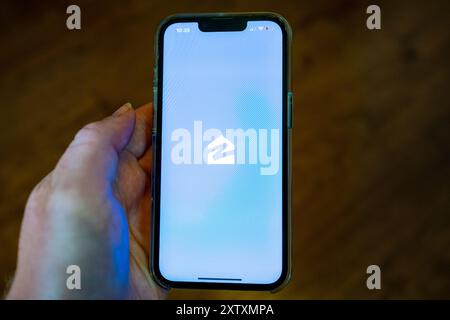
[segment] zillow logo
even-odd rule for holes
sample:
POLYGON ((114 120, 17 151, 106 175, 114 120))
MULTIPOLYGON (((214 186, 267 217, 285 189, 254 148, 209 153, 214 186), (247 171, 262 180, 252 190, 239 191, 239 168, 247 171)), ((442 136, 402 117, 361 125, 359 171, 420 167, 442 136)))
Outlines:
POLYGON ((198 165, 204 164, 211 165, 240 165, 244 164, 253 165, 260 165, 260 175, 275 175, 279 169, 280 148, 279 147, 280 142, 279 129, 226 129, 224 134, 221 130, 214 128, 210 128, 204 131, 202 121, 194 121, 192 134, 188 129, 183 128, 179 128, 173 131, 171 135, 171 141, 175 143, 171 151, 171 159, 174 164, 179 165, 189 165, 193 164, 198 165), (208 144, 204 148, 204 143, 208 144))
POLYGON ((235 156, 234 151, 236 146, 232 143, 222 135, 221 135, 210 143, 208 144, 207 149, 208 151, 206 164, 235 164, 235 156))

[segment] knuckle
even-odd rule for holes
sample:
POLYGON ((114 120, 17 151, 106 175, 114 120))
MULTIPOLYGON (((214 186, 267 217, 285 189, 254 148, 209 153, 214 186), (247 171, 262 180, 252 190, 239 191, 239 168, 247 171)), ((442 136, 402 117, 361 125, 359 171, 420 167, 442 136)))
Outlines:
POLYGON ((102 132, 100 124, 98 122, 95 122, 88 124, 81 129, 75 136, 74 141, 77 143, 94 143, 100 141, 102 137, 102 132))

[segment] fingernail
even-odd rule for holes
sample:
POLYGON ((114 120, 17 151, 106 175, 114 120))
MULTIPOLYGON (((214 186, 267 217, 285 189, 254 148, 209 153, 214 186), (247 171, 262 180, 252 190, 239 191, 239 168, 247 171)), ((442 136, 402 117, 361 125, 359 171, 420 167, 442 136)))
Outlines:
POLYGON ((118 116, 122 115, 127 112, 131 110, 132 108, 132 107, 131 103, 126 103, 113 113, 113 116, 118 116))

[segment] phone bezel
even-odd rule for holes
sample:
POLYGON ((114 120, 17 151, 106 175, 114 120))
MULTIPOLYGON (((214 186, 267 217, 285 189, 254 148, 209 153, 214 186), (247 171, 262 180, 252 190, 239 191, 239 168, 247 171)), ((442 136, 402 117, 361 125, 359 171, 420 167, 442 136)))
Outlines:
POLYGON ((154 155, 153 159, 152 188, 152 207, 153 211, 152 224, 151 255, 150 260, 151 271, 155 279, 161 286, 169 288, 214 289, 269 291, 277 290, 286 285, 290 277, 291 244, 290 207, 291 173, 290 162, 290 139, 291 129, 288 125, 288 95, 290 91, 290 55, 291 29, 286 20, 279 14, 262 12, 264 13, 240 13, 192 14, 174 15, 163 20, 158 29, 155 44, 155 59, 154 96, 154 116, 152 138, 154 155), (170 25, 180 22, 198 22, 205 19, 220 17, 235 17, 249 21, 272 21, 278 24, 282 31, 283 60, 282 65, 283 78, 282 83, 283 100, 282 113, 283 130, 282 137, 282 153, 283 157, 282 166, 282 196, 283 200, 282 209, 282 271, 280 276, 275 282, 267 284, 230 283, 218 282, 203 282, 173 281, 165 278, 161 273, 159 267, 160 209, 161 157, 162 98, 164 33, 170 25))

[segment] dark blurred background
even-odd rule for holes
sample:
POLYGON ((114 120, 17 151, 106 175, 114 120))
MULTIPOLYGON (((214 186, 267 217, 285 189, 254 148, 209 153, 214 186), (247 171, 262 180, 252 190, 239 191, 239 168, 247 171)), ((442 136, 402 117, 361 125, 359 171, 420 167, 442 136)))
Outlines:
POLYGON ((450 298, 450 152, 449 60, 450 54, 449 23, 450 1, 340 1, 332 0, 298 1, 201 1, 197 0, 177 1, 36 1, 2 1, 0 16, 0 111, 0 290, 4 289, 15 268, 18 233, 26 199, 33 187, 53 166, 78 129, 85 124, 108 115, 124 102, 130 101, 136 106, 152 100, 152 75, 154 34, 159 21, 167 15, 180 12, 275 11, 285 16, 293 28, 293 85, 295 109, 293 144, 293 233, 294 251, 293 274, 289 286, 277 294, 227 291, 172 291, 170 298, 450 298), (379 4, 382 11, 382 31, 369 31, 366 27, 366 9, 369 4, 379 4), (82 31, 66 30, 66 7, 71 4, 80 5, 82 13, 82 31), (372 264, 380 265, 382 273, 382 290, 369 291, 366 287, 366 267, 372 264))

